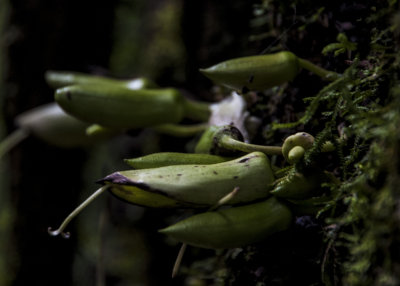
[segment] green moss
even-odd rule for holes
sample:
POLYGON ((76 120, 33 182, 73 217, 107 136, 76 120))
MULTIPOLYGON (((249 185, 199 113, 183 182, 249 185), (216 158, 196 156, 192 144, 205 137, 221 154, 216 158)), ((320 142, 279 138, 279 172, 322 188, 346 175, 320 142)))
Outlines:
MULTIPOLYGON (((275 131, 293 133, 297 130, 315 130, 315 146, 306 153, 304 162, 296 165, 296 169, 316 165, 330 171, 336 179, 323 185, 330 190, 333 200, 328 202, 317 216, 324 221, 325 252, 321 259, 323 285, 400 285, 400 179, 400 81, 398 77, 400 68, 399 46, 395 39, 399 34, 399 15, 395 8, 394 0, 379 8, 371 9, 365 20, 375 25, 370 34, 369 45, 361 46, 340 33, 335 42, 326 44, 323 52, 340 57, 347 57, 351 65, 342 73, 342 77, 331 83, 326 85, 315 95, 303 99, 305 110, 296 113, 297 119, 288 123, 283 117, 268 126, 272 126, 268 134, 272 138, 275 131), (327 140, 332 140, 335 144, 335 151, 330 155, 321 154, 321 146, 327 140), (361 49, 360 53, 355 56, 356 49, 361 49)), ((315 19, 300 27, 304 33, 315 23, 315 19)), ((265 1, 262 13, 267 13, 268 5, 273 5, 274 1, 265 1)), ((318 12, 330 11, 328 7, 318 12)), ((283 94, 291 92, 290 86, 283 94)))

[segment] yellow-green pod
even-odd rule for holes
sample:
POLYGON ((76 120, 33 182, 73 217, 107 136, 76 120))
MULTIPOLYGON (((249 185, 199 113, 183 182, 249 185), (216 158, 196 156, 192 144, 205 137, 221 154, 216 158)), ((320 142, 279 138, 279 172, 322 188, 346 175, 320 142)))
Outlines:
POLYGON ((293 79, 299 72, 300 68, 297 56, 290 52, 286 51, 282 51, 274 54, 261 55, 238 58, 225 61, 208 68, 200 70, 202 73, 216 83, 238 90, 248 89, 249 90, 264 90, 284 83, 293 79))
POLYGON ((285 158, 289 163, 293 163, 297 162, 300 158, 300 153, 304 154, 301 149, 294 149, 297 151, 292 151, 292 153, 290 157, 289 156, 290 151, 295 147, 298 146, 302 147, 305 151, 309 149, 313 146, 314 142, 314 137, 308 133, 304 132, 299 132, 286 138, 282 146, 282 153, 285 158))
POLYGON ((129 185, 129 182, 126 182, 124 177, 118 178, 115 174, 112 179, 113 183, 101 181, 105 186, 111 186, 109 191, 118 198, 128 203, 146 207, 155 208, 194 208, 199 207, 199 205, 186 202, 182 202, 171 197, 166 196, 162 193, 159 193, 155 191, 150 191, 144 186, 139 186, 129 185))
POLYGON ((53 88, 58 88, 71 85, 114 85, 134 90, 148 88, 157 88, 156 84, 150 80, 142 77, 128 80, 124 80, 116 79, 109 77, 88 74, 84 73, 68 71, 47 71, 45 74, 46 83, 53 88))
POLYGON ((166 228, 159 231, 181 242, 198 247, 213 249, 218 249, 240 247, 250 244, 262 241, 271 235, 289 228, 292 222, 292 214, 289 208, 275 198, 271 198, 265 201, 248 205, 230 208, 211 212, 207 212, 192 216, 166 228))
POLYGON ((144 169, 175 165, 207 164, 213 164, 220 163, 232 160, 232 158, 208 154, 193 154, 189 153, 167 152, 160 152, 136 158, 123 160, 134 169, 144 169))
POLYGON ((269 159, 262 152, 253 152, 237 159, 221 163, 206 165, 202 164, 182 165, 177 165, 155 168, 124 171, 114 173, 99 181, 101 184, 110 186, 110 191, 116 196, 134 204, 144 205, 140 202, 136 201, 136 192, 148 192, 155 193, 191 206, 196 205, 200 207, 213 206, 222 198, 231 193, 234 188, 238 187, 239 191, 229 202, 229 204, 235 204, 249 202, 268 197, 274 178, 269 159))
POLYGON ((55 99, 62 109, 71 115, 83 121, 98 124, 105 127, 121 129, 136 128, 147 127, 167 123, 178 123, 182 118, 184 113, 183 104, 183 96, 176 90, 171 88, 165 89, 151 89, 131 90, 124 88, 112 86, 97 85, 74 85, 58 89, 55 95, 55 99))
POLYGON ((86 128, 90 125, 87 123, 79 120, 67 114, 55 103, 51 103, 49 104, 43 105, 23 113, 15 119, 17 125, 22 129, 27 130, 30 134, 51 145, 58 147, 69 148, 90 144, 105 138, 108 138, 116 134, 104 133, 98 136, 86 136, 86 128))
POLYGON ((231 149, 227 149, 219 146, 219 139, 224 135, 228 135, 234 139, 240 141, 244 141, 243 136, 240 131, 236 127, 229 125, 222 126, 211 126, 203 133, 195 147, 195 153, 206 154, 212 154, 226 156, 231 156, 236 155, 240 153, 240 151, 236 151, 231 149))

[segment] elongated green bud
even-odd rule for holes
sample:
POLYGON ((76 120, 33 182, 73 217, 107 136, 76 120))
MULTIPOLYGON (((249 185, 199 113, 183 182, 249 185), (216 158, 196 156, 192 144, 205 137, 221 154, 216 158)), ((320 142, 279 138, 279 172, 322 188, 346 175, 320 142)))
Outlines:
POLYGON ((244 203, 267 197, 274 179, 269 160, 263 153, 257 152, 253 152, 237 159, 221 163, 208 165, 178 165, 156 168, 125 171, 117 172, 110 175, 99 181, 100 183, 111 186, 110 191, 116 196, 134 204, 147 206, 141 201, 138 202, 136 192, 147 192, 157 194, 180 202, 189 206, 213 206, 223 197, 230 193, 234 188, 239 187, 239 192, 228 202, 231 204, 244 203))
POLYGON ((293 150, 291 155, 289 158, 289 153, 294 147, 298 146, 302 147, 305 151, 309 149, 313 146, 314 142, 314 137, 311 135, 305 132, 300 132, 286 138, 283 145, 282 146, 282 153, 286 160, 290 163, 294 163, 298 161, 302 157, 301 154, 301 150, 297 148, 298 149, 294 151, 293 150))
POLYGON ((263 240, 275 233, 288 229, 292 221, 292 215, 289 209, 275 198, 271 198, 265 201, 248 205, 210 212, 201 213, 188 218, 159 231, 179 241, 187 244, 204 248, 216 249, 240 247, 263 240))
POLYGON ((56 101, 66 112, 79 119, 89 122, 112 128, 134 128, 147 127, 167 123, 178 123, 182 118, 184 113, 182 96, 176 89, 153 89, 131 90, 124 88, 107 86, 81 85, 69 86, 57 90, 55 96, 56 101))
POLYGON ((96 142, 101 139, 108 138, 114 134, 109 133, 96 136, 86 136, 86 129, 90 124, 81 121, 67 114, 55 103, 50 103, 30 110, 18 116, 15 121, 18 126, 23 129, 29 131, 29 133, 43 141, 55 146, 67 148, 85 145, 96 142))
POLYGON ((46 81, 52 88, 58 88, 71 85, 110 85, 123 87, 134 90, 146 88, 157 88, 156 84, 150 80, 145 78, 137 78, 129 80, 124 80, 116 79, 109 77, 87 74, 78 72, 66 71, 46 71, 45 76, 46 81))
POLYGON ((273 54, 262 55, 238 58, 225 61, 208 68, 200 70, 203 74, 215 82, 237 90, 241 90, 245 89, 252 90, 264 90, 284 83, 291 80, 297 75, 300 70, 298 59, 293 53, 287 51, 284 51, 273 54))
POLYGON ((134 169, 144 169, 175 165, 185 165, 198 164, 203 165, 220 163, 232 160, 232 158, 219 156, 215 155, 205 154, 191 154, 187 153, 167 152, 161 152, 148 155, 137 158, 123 160, 134 169))

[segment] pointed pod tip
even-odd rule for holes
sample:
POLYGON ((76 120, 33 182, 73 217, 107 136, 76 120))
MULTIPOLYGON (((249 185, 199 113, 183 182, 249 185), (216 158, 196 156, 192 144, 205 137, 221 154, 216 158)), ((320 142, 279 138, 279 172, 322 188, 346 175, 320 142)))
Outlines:
POLYGON ((103 178, 96 181, 96 183, 104 185, 106 182, 120 184, 124 184, 128 179, 119 172, 115 172, 103 178))
POLYGON ((159 233, 170 236, 175 236, 173 235, 180 231, 180 222, 177 222, 164 228, 158 230, 159 233))
POLYGON ((107 183, 123 185, 131 185, 135 186, 139 184, 137 183, 136 183, 130 179, 119 172, 115 172, 97 181, 96 182, 96 183, 104 185, 107 183))
POLYGON ((201 68, 200 67, 199 72, 206 76, 210 75, 211 73, 211 68, 201 68))

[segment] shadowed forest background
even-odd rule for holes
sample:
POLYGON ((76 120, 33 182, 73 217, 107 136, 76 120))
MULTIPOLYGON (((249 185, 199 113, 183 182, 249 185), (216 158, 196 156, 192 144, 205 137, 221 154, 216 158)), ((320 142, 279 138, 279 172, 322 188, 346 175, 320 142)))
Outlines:
MULTIPOLYGON (((88 148, 60 149, 30 137, 10 151, 0 162, 0 285, 188 285, 371 285, 390 286, 400 285, 400 135, 399 40, 400 14, 398 1, 274 1, 193 1, 188 0, 156 1, 129 0, 111 1, 42 0, 16 1, 2 0, 0 4, 0 137, 4 138, 16 129, 14 118, 22 112, 54 100, 54 90, 45 83, 44 73, 49 70, 65 70, 121 78, 147 77, 162 87, 177 87, 193 99, 215 103, 230 94, 229 90, 215 85, 197 70, 228 59, 287 50, 322 67, 344 75, 344 80, 330 84, 304 69, 292 82, 264 91, 247 93, 248 110, 260 123, 253 132, 252 143, 279 146, 285 137, 299 131, 309 132, 319 139, 347 138, 329 155, 322 158, 316 149, 306 158, 329 172, 337 181, 320 187, 332 196, 318 214, 298 214, 290 229, 254 245, 217 251, 188 247, 178 276, 172 279, 171 272, 180 244, 156 232, 186 215, 184 210, 148 209, 127 204, 105 193, 82 212, 69 226, 71 238, 49 237, 46 228, 57 226, 71 210, 98 188, 96 181, 115 171, 129 168, 122 160, 162 151, 188 152, 197 138, 181 138, 160 134, 149 129, 136 130, 88 148)), ((279 159, 273 159, 278 166, 285 167, 279 159)))

